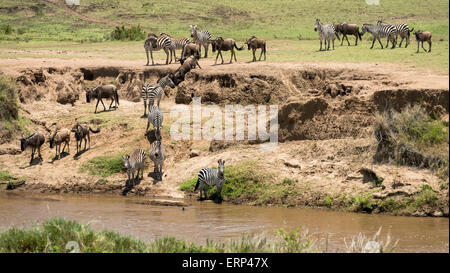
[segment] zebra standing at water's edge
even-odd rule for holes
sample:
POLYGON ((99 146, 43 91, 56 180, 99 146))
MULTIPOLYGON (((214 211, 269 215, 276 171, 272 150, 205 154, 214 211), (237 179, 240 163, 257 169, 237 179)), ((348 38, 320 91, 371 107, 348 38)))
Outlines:
POLYGON ((221 191, 225 181, 224 167, 225 161, 219 158, 218 163, 218 169, 207 168, 203 168, 198 175, 198 179, 194 191, 196 191, 200 186, 200 200, 202 200, 202 190, 204 191, 205 200, 207 197, 207 190, 210 185, 216 185, 217 189, 217 194, 220 201, 222 199, 221 195, 221 191))
POLYGON ((395 28, 391 25, 379 25, 375 26, 370 24, 363 24, 360 35, 362 36, 367 32, 369 32, 373 37, 372 47, 371 45, 370 49, 372 49, 376 40, 378 40, 382 50, 383 46, 380 39, 381 38, 387 37, 388 41, 390 40, 392 44, 392 48, 395 48, 395 36, 396 32, 395 28))
POLYGON ((171 44, 170 49, 171 47, 171 54, 172 52, 176 63, 177 59, 176 54, 176 50, 182 50, 180 59, 181 57, 182 59, 183 55, 184 47, 191 42, 189 38, 188 37, 174 38, 169 35, 165 33, 161 33, 160 36, 162 36, 164 35, 170 38, 171 40, 171 44))
POLYGON ((163 114, 159 107, 155 105, 153 105, 149 110, 146 132, 147 134, 148 129, 151 122, 153 126, 155 131, 155 136, 156 140, 161 140, 161 131, 163 119, 163 114))
POLYGON ((166 36, 162 36, 156 37, 156 35, 154 34, 149 34, 148 37, 144 43, 144 48, 146 53, 147 59, 147 64, 145 65, 149 65, 149 61, 148 52, 149 50, 150 52, 152 63, 152 65, 154 65, 153 54, 152 55, 153 50, 156 51, 163 49, 166 54, 166 64, 168 64, 169 54, 171 58, 172 57, 171 52, 171 40, 170 38, 166 36))
POLYGON ((199 31, 197 27, 197 25, 192 26, 191 24, 190 27, 191 36, 194 40, 194 44, 195 43, 199 45, 199 56, 201 56, 201 48, 202 44, 205 49, 205 53, 204 58, 207 58, 207 54, 209 45, 211 42, 211 35, 209 31, 207 30, 203 30, 199 31))
MULTIPOLYGON (((172 80, 171 77, 171 73, 169 73, 169 74, 161 78, 156 85, 144 85, 141 91, 141 96, 143 100, 144 104, 144 113, 143 117, 147 117, 147 98, 149 101, 148 105, 149 111, 151 106, 153 106, 155 97, 157 100, 157 104, 159 108, 160 100, 161 100, 164 89, 167 85, 174 89, 175 85, 172 80)), ((166 95, 167 97, 167 92, 166 95)))
POLYGON ((320 21, 320 19, 316 19, 315 24, 314 30, 319 32, 320 46, 319 52, 320 51, 322 50, 322 41, 325 40, 325 50, 329 50, 330 48, 330 40, 332 41, 333 47, 333 51, 334 49, 334 41, 336 37, 340 40, 339 36, 336 31, 333 25, 331 24, 323 25, 320 21), (327 41, 328 43, 328 48, 327 45, 327 41))
POLYGON ((146 154, 144 150, 140 149, 135 149, 131 155, 126 155, 122 156, 122 159, 124 163, 125 168, 127 169, 128 181, 130 181, 130 175, 134 186, 135 180, 140 178, 139 177, 139 173, 142 172, 141 179, 143 179, 143 176, 145 161, 146 154), (136 177, 135 178, 135 173, 136 169, 137 171, 136 177))
POLYGON ((153 161, 154 165, 154 174, 160 176, 157 176, 159 180, 162 180, 162 176, 163 172, 162 171, 164 163, 164 161, 166 157, 163 146, 161 141, 153 141, 150 147, 149 156, 149 158, 153 161))
POLYGON ((390 25, 394 27, 396 31, 396 35, 395 39, 396 43, 399 35, 401 37, 401 41, 400 42, 399 47, 401 47, 403 41, 406 37, 406 43, 405 48, 409 45, 410 41, 410 33, 415 29, 413 28, 410 30, 408 25, 405 23, 393 24, 389 24, 381 21, 377 21, 377 25, 390 25))

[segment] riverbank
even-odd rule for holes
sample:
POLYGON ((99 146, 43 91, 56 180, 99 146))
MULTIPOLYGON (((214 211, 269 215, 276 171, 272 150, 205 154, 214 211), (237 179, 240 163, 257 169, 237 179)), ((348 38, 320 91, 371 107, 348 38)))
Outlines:
POLYGON ((397 67, 371 64, 301 63, 240 63, 224 66, 214 66, 212 60, 201 60, 203 69, 194 69, 176 89, 169 89, 169 97, 164 96, 161 106, 165 113, 163 128, 163 143, 168 153, 162 182, 149 177, 152 163, 148 162, 144 179, 131 189, 125 188, 126 174, 121 166, 121 156, 138 147, 148 149, 149 145, 145 135, 146 120, 141 118, 143 107, 140 98, 140 87, 143 82, 155 82, 158 76, 176 69, 177 65, 146 67, 139 62, 127 61, 121 66, 113 66, 110 60, 96 61, 54 59, 48 60, 30 59, 25 68, 23 61, 10 59, 8 67, 1 67, 2 71, 16 79, 19 115, 24 120, 18 130, 5 132, 0 148, 0 163, 2 191, 45 193, 99 193, 136 195, 159 199, 187 198, 194 201, 199 193, 191 194, 193 180, 202 167, 216 167, 218 158, 225 160, 227 176, 231 182, 224 189, 224 202, 253 205, 295 207, 316 207, 359 212, 422 216, 448 216, 448 180, 432 169, 419 166, 400 164, 392 159, 381 161, 374 160, 379 144, 373 133, 377 114, 390 110, 400 111, 409 104, 423 104, 424 110, 436 114, 447 135, 431 153, 438 154, 448 147, 448 76, 401 69, 397 67), (190 95, 202 96, 202 102, 218 105, 223 111, 225 104, 279 105, 279 143, 274 151, 262 150, 259 145, 248 141, 234 142, 199 140, 174 140, 169 137, 172 126, 177 119, 169 115, 169 109, 178 104, 191 106, 190 95), (30 151, 21 152, 18 140, 21 134, 28 134, 39 128, 48 136, 53 129, 49 126, 55 121, 61 127, 72 128, 75 119, 101 129, 100 134, 91 134, 91 148, 76 156, 73 138, 69 153, 63 153, 61 159, 55 161, 53 152, 46 143, 42 150, 44 161, 29 165, 30 151), (119 87, 120 105, 117 110, 93 114, 94 105, 84 103, 84 90, 100 83, 115 83, 119 87))

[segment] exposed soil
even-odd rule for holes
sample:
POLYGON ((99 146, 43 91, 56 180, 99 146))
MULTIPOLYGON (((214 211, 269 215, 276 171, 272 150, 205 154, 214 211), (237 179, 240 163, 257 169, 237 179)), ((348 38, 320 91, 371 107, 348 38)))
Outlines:
MULTIPOLYGON (((218 158, 223 158, 229 164, 251 159, 270 170, 280 179, 289 178, 308 185, 305 193, 298 197, 294 206, 315 206, 317 196, 368 193, 380 199, 395 196, 412 196, 420 192, 425 183, 438 192, 439 203, 424 213, 430 215, 448 215, 448 189, 441 191, 438 177, 427 169, 374 163, 373 158, 377 144, 372 131, 374 113, 391 108, 398 110, 410 103, 421 102, 448 121, 449 105, 449 76, 402 70, 392 65, 329 63, 240 63, 229 65, 212 65, 214 61, 201 59, 202 69, 193 69, 177 88, 167 89, 169 97, 164 96, 161 105, 165 115, 165 129, 170 127, 169 108, 176 104, 190 104, 193 96, 202 96, 202 103, 219 105, 232 104, 278 105, 279 142, 275 151, 266 151, 250 141, 228 143, 217 141, 172 141, 167 130, 163 129, 163 142, 169 156, 165 163, 162 183, 147 176, 127 194, 145 195, 157 198, 163 197, 184 198, 184 193, 178 190, 180 183, 195 176, 201 168, 215 166, 218 158), (372 187, 367 181, 367 171, 360 170, 368 170, 383 178, 384 189, 372 187)), ((103 178, 79 172, 80 167, 88 160, 109 152, 129 151, 138 147, 148 149, 149 145, 145 135, 146 119, 141 118, 143 107, 140 94, 143 83, 155 83, 159 77, 176 70, 178 65, 148 67, 137 61, 124 61, 117 65, 116 61, 104 59, 88 60, 33 59, 20 58, 3 60, 0 71, 15 78, 20 87, 19 95, 21 114, 33 121, 31 125, 49 135, 50 124, 57 122, 59 127, 71 128, 77 118, 103 128, 100 133, 91 136, 91 149, 74 159, 75 147, 73 137, 69 154, 59 160, 52 161, 55 152, 45 143, 42 150, 44 162, 28 167, 30 151, 20 153, 18 133, 0 146, 0 165, 16 175, 26 179, 26 183, 13 190, 20 191, 94 193, 123 193, 127 174, 123 173, 103 178), (95 103, 86 104, 84 91, 100 83, 114 83, 119 89, 120 105, 117 110, 94 114, 95 103)), ((153 168, 151 162, 145 174, 153 168)))

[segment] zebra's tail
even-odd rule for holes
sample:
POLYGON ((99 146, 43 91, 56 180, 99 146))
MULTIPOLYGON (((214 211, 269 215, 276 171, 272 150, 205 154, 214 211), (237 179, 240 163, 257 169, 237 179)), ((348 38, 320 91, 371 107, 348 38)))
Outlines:
POLYGON ((93 129, 89 127, 89 130, 93 133, 99 133, 100 132, 100 128, 96 129, 97 130, 93 130, 93 129))
POLYGON ((194 189, 195 192, 198 188, 199 184, 199 179, 198 178, 194 189))
POLYGON ((239 48, 237 47, 236 43, 234 43, 234 47, 238 50, 240 51, 244 49, 244 46, 243 46, 239 48))
POLYGON ((115 99, 116 99, 118 105, 120 105, 119 100, 119 98, 117 90, 115 90, 115 94, 113 95, 115 95, 115 99))

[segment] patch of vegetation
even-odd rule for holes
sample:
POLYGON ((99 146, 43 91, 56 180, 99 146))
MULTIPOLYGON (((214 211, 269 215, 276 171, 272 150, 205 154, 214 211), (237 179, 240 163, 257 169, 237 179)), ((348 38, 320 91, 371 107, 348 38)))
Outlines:
POLYGON ((4 25, 0 27, 0 33, 8 35, 12 33, 13 31, 12 27, 8 24, 6 25, 4 25))
POLYGON ((122 156, 125 153, 116 154, 99 156, 93 158, 83 164, 80 169, 80 172, 87 172, 91 175, 95 175, 105 177, 111 176, 112 175, 123 171, 124 165, 122 160, 122 156))
POLYGON ((146 34, 145 33, 140 25, 127 28, 126 27, 122 25, 121 27, 116 27, 110 36, 112 40, 129 41, 137 41, 142 40, 146 38, 146 34))
POLYGON ((0 170, 0 184, 4 184, 9 182, 11 181, 15 181, 19 179, 16 177, 7 170, 0 170))
POLYGON ((374 158, 379 161, 392 160, 398 164, 428 168, 437 171, 442 177, 448 181, 448 171, 444 171, 449 167, 448 163, 449 159, 449 128, 448 123, 443 121, 438 117, 427 114, 425 108, 418 104, 406 107, 400 112, 392 111, 377 115, 374 127, 374 132, 378 142, 377 152, 374 158))
POLYGON ((17 103, 16 91, 16 87, 12 79, 8 78, 4 76, 0 76, 0 121, 8 120, 17 119, 19 115, 18 114, 19 107, 17 103))
POLYGON ((130 236, 124 236, 114 232, 93 230, 89 225, 81 224, 75 221, 58 218, 52 218, 30 228, 24 229, 13 227, 0 233, 0 253, 66 253, 72 251, 67 243, 72 242, 78 246, 81 253, 138 253, 146 252, 167 253, 221 253, 278 252, 317 252, 321 251, 309 237, 307 230, 297 229, 293 231, 278 230, 274 235, 252 236, 244 235, 239 239, 234 239, 220 242, 216 242, 208 239, 205 244, 198 244, 171 237, 158 238, 146 243, 130 236))
POLYGON ((366 212, 370 213, 374 210, 375 206, 372 197, 370 193, 363 195, 358 195, 352 198, 351 199, 350 203, 351 203, 350 209, 355 212, 366 212))

